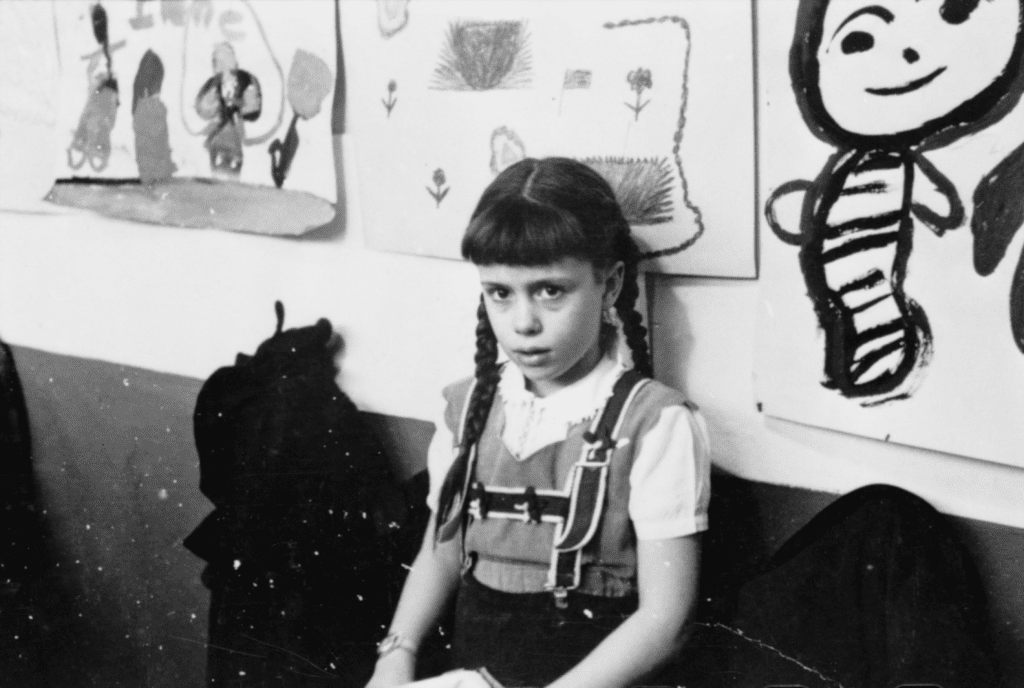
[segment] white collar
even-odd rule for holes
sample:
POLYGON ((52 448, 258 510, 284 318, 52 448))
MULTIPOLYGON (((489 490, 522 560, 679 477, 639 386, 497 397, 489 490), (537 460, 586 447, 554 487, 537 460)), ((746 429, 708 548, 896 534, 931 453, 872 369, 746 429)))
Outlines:
POLYGON ((565 439, 571 427, 594 417, 605 405, 612 394, 615 383, 627 367, 622 355, 604 355, 593 370, 575 382, 544 397, 538 397, 526 388, 526 381, 521 371, 512 363, 506 363, 502 371, 497 390, 503 404, 505 420, 502 436, 504 444, 517 460, 523 461, 545 446, 565 439))

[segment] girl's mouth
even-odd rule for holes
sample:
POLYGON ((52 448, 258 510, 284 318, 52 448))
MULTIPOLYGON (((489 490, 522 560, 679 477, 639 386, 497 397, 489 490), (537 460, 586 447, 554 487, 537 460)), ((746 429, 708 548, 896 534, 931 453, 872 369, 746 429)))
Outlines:
POLYGON ((515 353, 518 360, 523 364, 529 366, 534 366, 542 364, 550 354, 550 349, 531 348, 531 349, 516 350, 515 353))
POLYGON ((868 93, 885 96, 904 94, 918 89, 926 85, 932 81, 945 71, 947 67, 940 67, 931 73, 919 79, 911 81, 901 86, 896 87, 870 88, 865 89, 868 93))

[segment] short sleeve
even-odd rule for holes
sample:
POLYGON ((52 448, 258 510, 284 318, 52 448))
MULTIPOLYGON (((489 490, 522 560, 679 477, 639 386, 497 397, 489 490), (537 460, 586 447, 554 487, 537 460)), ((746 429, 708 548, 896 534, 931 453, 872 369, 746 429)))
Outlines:
POLYGON ((440 396, 431 416, 435 426, 435 432, 429 446, 427 456, 427 465, 429 486, 427 500, 427 504, 431 511, 436 511, 437 504, 441 486, 454 459, 454 439, 446 421, 447 402, 445 398, 440 396))
POLYGON ((710 446, 705 422, 699 412, 681 404, 661 408, 658 419, 648 432, 641 438, 630 474, 629 512, 638 540, 665 539, 690 535, 707 529, 710 494, 710 446))

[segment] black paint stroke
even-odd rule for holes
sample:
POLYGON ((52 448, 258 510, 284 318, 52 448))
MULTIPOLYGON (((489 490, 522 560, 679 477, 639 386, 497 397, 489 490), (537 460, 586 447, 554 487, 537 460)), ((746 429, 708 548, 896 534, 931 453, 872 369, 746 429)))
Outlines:
POLYGON ((671 222, 673 218, 671 194, 673 178, 671 167, 667 157, 654 158, 596 157, 579 159, 600 174, 612 188, 628 223, 632 226, 652 225, 671 222))
POLYGON ((683 169, 680 151, 686 119, 686 107, 688 99, 688 74, 691 46, 691 32, 689 24, 684 18, 677 16, 662 16, 635 20, 624 20, 617 23, 610 22, 603 25, 605 29, 612 29, 659 24, 668 22, 677 25, 683 31, 685 38, 685 50, 681 80, 681 90, 682 96, 676 129, 673 135, 672 155, 681 186, 683 203, 693 215, 697 230, 694 235, 674 246, 641 254, 641 259, 645 260, 677 254, 689 248, 696 243, 705 232, 705 226, 700 208, 689 200, 688 183, 683 169))
MULTIPOLYGON (((974 192, 974 212, 971 225, 973 240, 973 260, 975 271, 982 276, 991 275, 1004 257, 1011 242, 1024 221, 1024 143, 1013 151, 982 178, 974 192)), ((1012 336, 1018 349, 1024 354, 1024 250, 1015 269, 1009 300, 1009 315, 1012 336)))
POLYGON ((278 139, 273 140, 268 148, 271 159, 271 175, 276 187, 281 188, 286 178, 299 146, 299 138, 297 130, 297 123, 300 115, 296 113, 292 119, 283 142, 278 139))
POLYGON ((530 84, 532 67, 528 33, 524 21, 477 21, 455 20, 450 23, 430 88, 438 90, 464 90, 481 91, 499 89, 523 88, 530 84))
MULTIPOLYGON (((825 109, 820 91, 817 53, 822 40, 823 22, 829 0, 801 0, 788 62, 794 94, 802 116, 811 133, 837 149, 814 181, 794 180, 779 186, 766 201, 765 217, 779 240, 800 247, 800 267, 825 340, 824 385, 868 407, 910 397, 929 361, 933 345, 929 324, 923 309, 905 294, 903 286, 913 243, 914 217, 940 235, 963 224, 965 210, 954 185, 922 154, 982 129, 1004 117, 1020 99, 1022 43, 1020 27, 1008 66, 987 88, 949 112, 914 129, 867 136, 843 130, 825 109), (853 178, 860 173, 882 169, 901 170, 903 187, 900 207, 878 215, 856 218, 839 225, 829 225, 829 214, 842 195, 848 204, 851 196, 886 191, 885 184, 860 184, 853 178), (828 284, 826 265, 870 249, 892 246, 892 264, 878 265, 845 284, 828 284), (915 170, 919 170, 950 203, 947 216, 913 200, 915 170), (781 226, 775 208, 777 200, 792 193, 804 193, 799 228, 795 233, 781 226), (895 306, 897 317, 859 332, 853 316, 869 308, 895 306), (897 364, 869 375, 872 365, 888 357, 896 356, 897 364), (880 296, 865 304, 858 300, 867 290, 880 288, 880 296)), ((1024 277, 1019 266, 1014 292, 1024 304, 1024 277)), ((972 8, 952 13, 947 22, 966 21, 972 8)), ((990 232, 1001 239, 990 243, 998 247, 1007 230, 990 232)), ((991 251, 982 250, 984 264, 991 263, 991 251)), ((979 232, 976 227, 976 266, 979 258, 979 232)))
POLYGON ((136 112, 140 101, 144 98, 155 95, 160 93, 164 77, 164 69, 162 61, 157 54, 150 49, 147 49, 140 61, 133 85, 132 114, 136 112))

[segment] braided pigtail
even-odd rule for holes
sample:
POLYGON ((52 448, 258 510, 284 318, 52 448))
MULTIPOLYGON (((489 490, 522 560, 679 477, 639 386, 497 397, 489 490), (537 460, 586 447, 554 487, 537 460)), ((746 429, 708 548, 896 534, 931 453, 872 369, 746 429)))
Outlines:
POLYGON ((623 331, 627 343, 631 350, 635 369, 646 377, 653 377, 653 370, 647 340, 647 328, 643 325, 641 314, 634 308, 639 295, 638 275, 639 271, 639 257, 637 248, 631 237, 627 235, 623 239, 623 243, 627 244, 622 252, 622 257, 625 267, 622 288, 615 304, 616 311, 623 324, 623 331))
POLYGON ((448 472, 440 491, 435 524, 435 542, 448 541, 456 534, 461 526, 464 496, 462 492, 467 478, 471 451, 484 430, 500 377, 500 368, 497 363, 498 346, 482 297, 477 311, 478 323, 476 331, 476 383, 473 387, 460 441, 459 452, 448 472), (460 506, 455 510, 456 497, 460 506))

